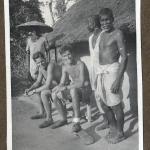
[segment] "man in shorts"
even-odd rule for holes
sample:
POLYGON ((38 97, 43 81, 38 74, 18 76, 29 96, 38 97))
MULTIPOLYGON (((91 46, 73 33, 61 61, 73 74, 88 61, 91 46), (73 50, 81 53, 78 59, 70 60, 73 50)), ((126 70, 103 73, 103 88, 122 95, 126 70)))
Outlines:
POLYGON ((33 55, 33 59, 38 67, 39 72, 38 75, 37 79, 33 85, 30 88, 25 90, 25 94, 30 96, 31 95, 36 94, 39 100, 39 114, 37 114, 31 117, 31 119, 40 119, 45 118, 45 121, 38 127, 40 128, 44 128, 50 126, 53 122, 51 108, 51 90, 60 82, 61 74, 61 67, 60 67, 56 64, 52 62, 47 63, 43 53, 39 52, 37 52, 33 55))
POLYGON ((57 128, 66 124, 67 124, 67 116, 65 110, 66 110, 65 105, 65 100, 70 99, 72 102, 73 110, 74 114, 73 121, 72 119, 73 124, 72 131, 74 132, 78 132, 81 130, 80 121, 80 101, 84 101, 87 105, 89 103, 89 99, 91 94, 91 88, 87 69, 82 61, 76 59, 74 54, 73 54, 71 45, 66 45, 61 48, 60 53, 62 57, 64 64, 62 68, 62 75, 61 79, 60 84, 53 89, 53 99, 57 109, 59 112, 62 118, 62 120, 58 121, 52 125, 52 128, 57 128), (66 83, 67 78, 71 79, 70 80, 70 84, 66 83))

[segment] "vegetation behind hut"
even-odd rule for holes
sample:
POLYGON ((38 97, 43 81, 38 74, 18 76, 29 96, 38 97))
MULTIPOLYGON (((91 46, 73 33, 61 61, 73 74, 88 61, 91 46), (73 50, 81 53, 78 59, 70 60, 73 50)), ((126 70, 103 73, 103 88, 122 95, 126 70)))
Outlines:
POLYGON ((14 77, 21 78, 26 77, 26 73, 25 58, 26 53, 25 55, 26 40, 27 36, 26 36, 25 32, 17 30, 16 26, 22 23, 29 21, 35 20, 39 21, 44 22, 44 20, 42 17, 41 12, 39 8, 39 5, 38 0, 27 1, 19 0, 11 0, 9 1, 10 11, 10 41, 11 59, 11 66, 12 78, 14 77))

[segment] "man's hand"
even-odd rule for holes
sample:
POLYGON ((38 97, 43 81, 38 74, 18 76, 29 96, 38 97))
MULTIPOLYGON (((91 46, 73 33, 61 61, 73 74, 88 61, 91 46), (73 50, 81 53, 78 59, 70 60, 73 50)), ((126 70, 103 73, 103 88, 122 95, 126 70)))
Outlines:
POLYGON ((29 97, 30 96, 36 93, 36 92, 35 88, 34 90, 28 92, 29 97))
POLYGON ((29 91, 29 89, 25 89, 24 95, 28 95, 29 91))
POLYGON ((113 82, 111 89, 111 92, 114 93, 118 93, 119 91, 120 85, 120 81, 121 80, 117 79, 113 82))
POLYGON ((36 93, 35 89, 30 91, 29 89, 26 89, 24 95, 28 95, 29 96, 34 94, 35 93, 36 93))
POLYGON ((60 85, 55 86, 52 90, 52 92, 58 93, 57 92, 60 85))
POLYGON ((57 93, 65 90, 66 88, 66 86, 59 85, 57 86, 56 87, 52 89, 52 93, 53 92, 57 93))

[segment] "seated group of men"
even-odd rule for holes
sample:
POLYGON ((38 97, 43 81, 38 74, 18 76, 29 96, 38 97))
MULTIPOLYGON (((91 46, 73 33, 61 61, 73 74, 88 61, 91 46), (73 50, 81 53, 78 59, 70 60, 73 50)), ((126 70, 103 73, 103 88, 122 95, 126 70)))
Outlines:
POLYGON ((80 101, 83 100, 88 104, 90 100, 91 92, 92 92, 90 84, 89 77, 87 69, 85 65, 82 61, 76 59, 73 54, 71 45, 66 45, 62 47, 60 52, 63 59, 63 66, 61 67, 55 63, 51 62, 47 63, 43 53, 39 52, 36 52, 33 56, 33 58, 39 68, 39 70, 38 77, 36 81, 30 88, 25 91, 27 95, 31 95, 36 93, 39 97, 41 99, 39 107, 39 114, 32 116, 32 119, 46 118, 46 120, 38 127, 43 128, 50 126, 51 124, 53 129, 64 125, 67 124, 66 104, 65 100, 69 100, 72 101, 72 105, 74 114, 73 122, 74 122, 73 128, 73 132, 77 132, 81 130, 80 123, 80 101), (52 112, 51 103, 52 101, 55 105, 61 116, 61 120, 54 123, 53 124, 52 112))
POLYGON ((94 17, 89 19, 88 28, 92 33, 89 39, 89 46, 91 59, 90 60, 90 69, 88 74, 87 68, 84 63, 80 60, 76 59, 73 51, 71 45, 66 45, 61 48, 60 52, 63 62, 62 69, 56 64, 51 62, 46 64, 46 60, 44 56, 41 52, 37 52, 33 54, 33 59, 38 67, 38 77, 36 81, 30 88, 26 90, 26 94, 31 95, 36 93, 39 97, 40 101, 39 110, 39 114, 32 117, 32 119, 46 118, 44 122, 38 127, 43 128, 47 127, 51 125, 51 128, 57 128, 66 124, 67 124, 67 119, 66 104, 65 100, 71 100, 74 114, 72 122, 73 122, 72 132, 78 132, 81 130, 80 119, 80 101, 84 101, 90 109, 90 96, 93 89, 95 93, 95 99, 100 102, 100 105, 106 118, 107 126, 109 126, 110 130, 106 138, 110 143, 116 143, 125 138, 123 129, 124 123, 124 114, 119 93, 123 75, 126 67, 127 61, 127 57, 123 35, 121 31, 113 27, 113 23, 114 19, 112 11, 108 8, 103 8, 100 12, 98 18, 94 16, 94 17), (61 117, 61 121, 53 122, 52 113, 52 102, 53 102, 61 117), (119 58, 121 55, 121 62, 119 62, 119 58), (90 81, 89 78, 89 73, 90 75, 90 81))

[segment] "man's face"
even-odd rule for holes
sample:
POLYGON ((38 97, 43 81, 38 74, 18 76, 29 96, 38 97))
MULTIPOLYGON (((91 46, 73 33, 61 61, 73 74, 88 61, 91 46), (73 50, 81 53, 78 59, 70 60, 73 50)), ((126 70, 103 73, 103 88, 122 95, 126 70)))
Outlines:
POLYGON ((88 28, 89 32, 93 32, 95 28, 95 23, 93 18, 89 18, 88 21, 88 28))
POLYGON ((38 67, 42 67, 45 68, 46 66, 46 62, 44 58, 39 57, 39 58, 36 59, 35 62, 38 67))
POLYGON ((113 25, 113 19, 111 18, 107 15, 101 15, 100 18, 100 22, 102 30, 109 31, 112 29, 113 25))
POLYGON ((30 31, 31 40, 34 40, 32 41, 36 40, 37 36, 35 31, 31 32, 30 31))
POLYGON ((69 51, 65 51, 62 55, 63 62, 66 64, 71 64, 73 61, 73 57, 71 52, 69 51))

